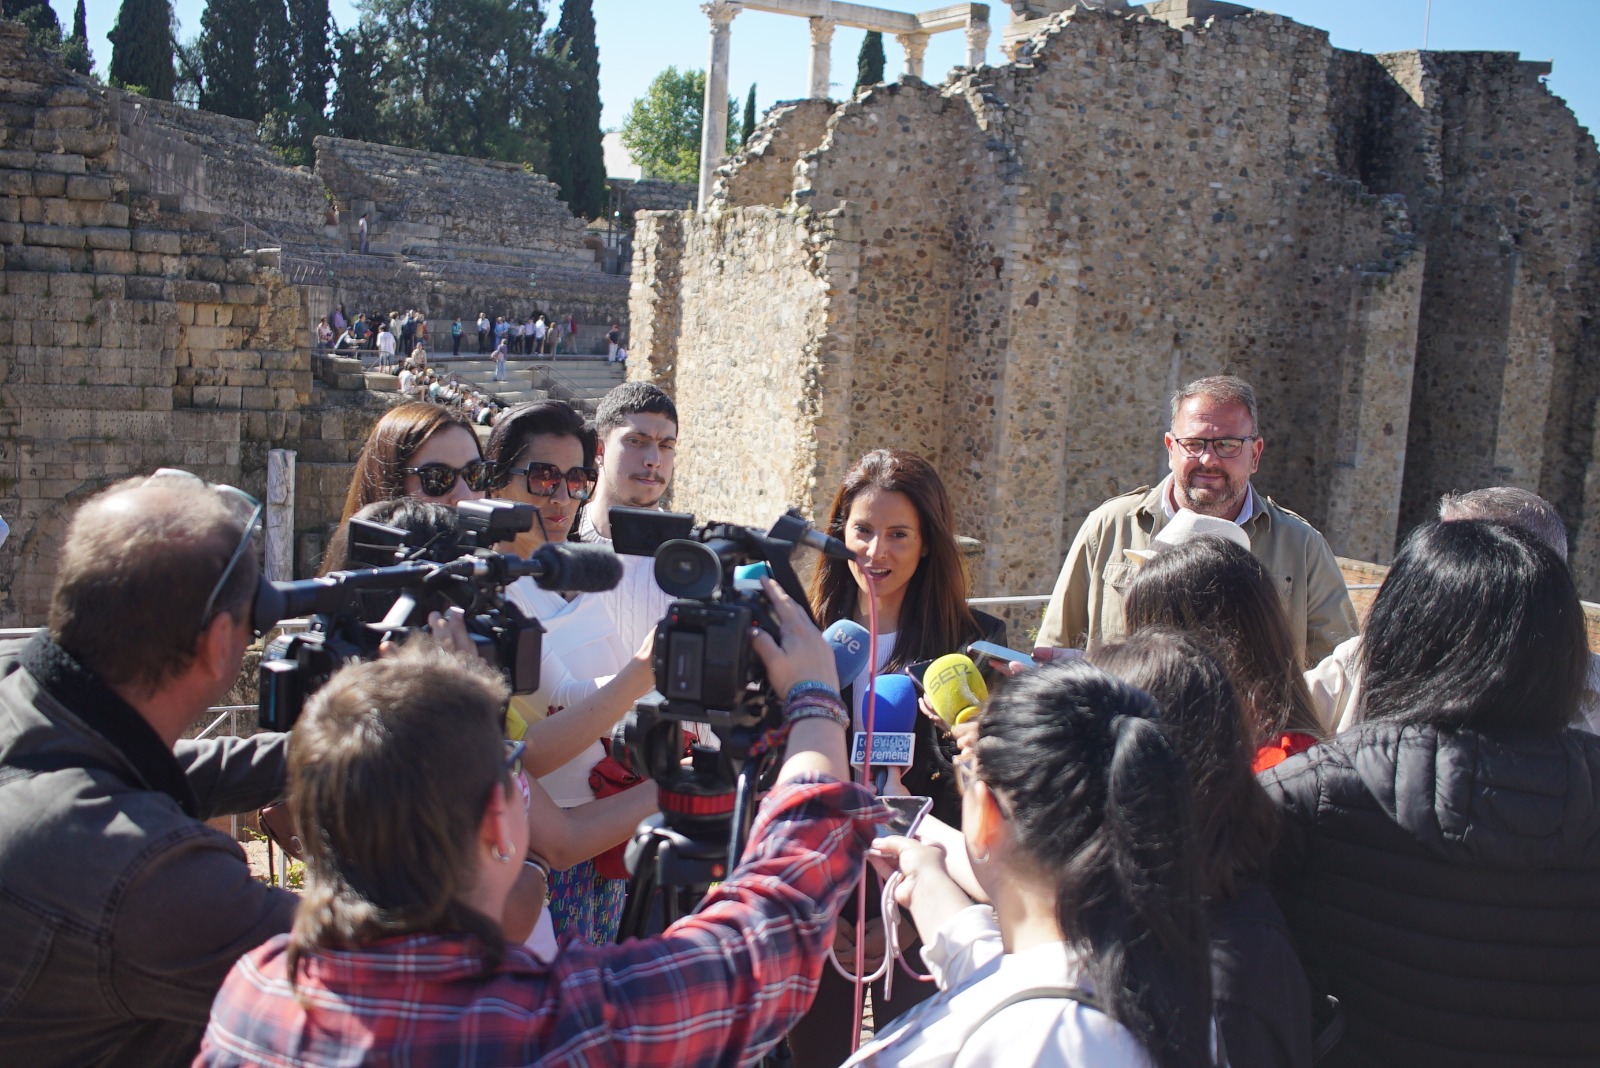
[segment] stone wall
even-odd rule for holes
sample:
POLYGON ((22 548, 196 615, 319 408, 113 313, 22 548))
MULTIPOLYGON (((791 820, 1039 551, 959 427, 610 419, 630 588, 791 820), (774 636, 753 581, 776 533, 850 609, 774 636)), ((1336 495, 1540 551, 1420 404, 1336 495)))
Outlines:
MULTIPOLYGON (((982 594, 1043 593, 1082 517, 1105 497, 1161 478, 1168 394, 1180 382, 1232 370, 1257 384, 1267 447, 1257 485, 1322 528, 1338 553, 1383 562, 1437 492, 1505 481, 1532 486, 1556 501, 1580 533, 1579 569, 1600 562, 1600 536, 1582 537, 1600 480, 1589 476, 1597 431, 1587 318, 1594 305, 1594 144, 1516 57, 1477 54, 1368 57, 1331 48, 1325 33, 1276 16, 1229 7, 1169 3, 1162 19, 1098 10, 1054 16, 1008 66, 965 73, 940 89, 913 81, 874 89, 830 110, 770 114, 756 147, 728 165, 707 214, 641 226, 634 262, 656 272, 633 288, 633 375, 676 376, 693 463, 718 472, 717 492, 740 503, 801 492, 803 450, 787 449, 779 471, 759 463, 767 438, 700 438, 714 399, 683 384, 691 352, 699 375, 715 379, 754 359, 802 379, 816 369, 817 389, 771 411, 784 440, 815 439, 808 508, 820 512, 847 465, 869 447, 898 444, 935 458, 957 503, 959 531, 987 545, 975 578, 982 594), (730 256, 785 214, 804 221, 807 242, 829 253, 800 264, 730 256), (690 299, 714 291, 715 321, 690 299), (691 239, 706 229, 725 235, 721 243, 691 239)), ((679 494, 716 499, 684 473, 679 494)))
POLYGON ((746 145, 718 170, 714 188, 718 197, 729 207, 781 203, 794 190, 796 161, 802 154, 815 148, 821 143, 834 104, 825 100, 806 99, 779 103, 768 111, 746 145))

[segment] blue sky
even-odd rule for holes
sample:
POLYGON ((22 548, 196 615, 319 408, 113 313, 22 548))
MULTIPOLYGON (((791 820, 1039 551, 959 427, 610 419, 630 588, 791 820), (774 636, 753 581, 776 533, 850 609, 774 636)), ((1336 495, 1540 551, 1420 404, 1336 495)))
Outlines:
MULTIPOLYGON (((1526 59, 1553 61, 1550 88, 1565 99, 1587 127, 1600 121, 1600 65, 1593 62, 1600 40, 1600 0, 1433 0, 1427 38, 1430 49, 1517 51, 1526 59)), ((651 78, 668 65, 691 70, 706 66, 709 36, 698 0, 593 0, 600 44, 603 121, 608 128, 619 125, 631 101, 642 95, 651 78)), ((730 91, 741 99, 755 81, 759 107, 805 95, 809 45, 805 20, 747 11, 733 21, 730 91)), ((1328 31, 1334 46, 1371 53, 1422 48, 1428 0, 1273 0, 1262 7, 1328 31)), ((89 32, 98 70, 103 72, 112 51, 105 36, 114 22, 120 0, 86 0, 89 32)), ((840 29, 833 41, 833 79, 842 94, 852 84, 862 31, 840 29)), ((935 83, 963 57, 964 45, 958 32, 936 36, 927 51, 925 75, 935 83)), ((184 40, 197 34, 205 0, 174 0, 184 40)), ((1004 0, 991 0, 990 63, 998 62, 999 31, 1010 15, 1004 0)), ((875 6, 910 11, 941 7, 947 0, 882 0, 875 6)), ((343 27, 355 21, 355 5, 348 0, 331 0, 334 19, 343 27)), ((890 72, 898 71, 902 57, 892 40, 886 42, 890 72)), ((70 23, 72 0, 52 0, 63 23, 70 23)), ((559 0, 547 0, 552 25, 559 0)))

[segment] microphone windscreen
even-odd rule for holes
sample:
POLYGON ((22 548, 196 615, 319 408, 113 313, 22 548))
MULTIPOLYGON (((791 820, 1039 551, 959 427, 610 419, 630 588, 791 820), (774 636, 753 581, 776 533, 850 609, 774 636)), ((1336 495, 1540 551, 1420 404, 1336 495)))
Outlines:
POLYGON ((602 592, 616 588, 623 576, 623 567, 620 557, 610 549, 598 546, 546 543, 533 553, 529 560, 543 564, 543 573, 534 579, 541 588, 566 592, 602 592))
POLYGON ((963 654, 953 653, 938 658, 928 667, 923 680, 926 698, 939 716, 948 724, 953 725, 971 719, 988 695, 987 687, 978 669, 972 660, 963 654))
MULTIPOLYGON (((918 705, 918 696, 914 682, 909 676, 898 672, 878 675, 872 681, 871 690, 877 696, 872 725, 873 733, 909 733, 913 731, 919 714, 918 705)), ((867 706, 863 700, 862 713, 864 720, 867 706)))
POLYGON ((822 634, 833 648, 836 668, 841 689, 851 683, 868 665, 870 637, 866 629, 854 621, 842 619, 832 624, 822 634))
POLYGON ((735 566, 734 577, 735 582, 743 580, 756 580, 773 577, 770 565, 765 561, 735 566))

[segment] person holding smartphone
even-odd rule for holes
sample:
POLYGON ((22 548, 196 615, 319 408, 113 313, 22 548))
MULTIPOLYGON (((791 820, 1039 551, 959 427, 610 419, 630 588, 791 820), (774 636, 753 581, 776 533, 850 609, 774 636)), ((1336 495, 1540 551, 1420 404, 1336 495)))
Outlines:
MULTIPOLYGON (((979 638, 1005 644, 1005 623, 967 606, 968 581, 954 533, 954 511, 944 484, 928 460, 901 450, 881 449, 867 453, 850 470, 835 495, 822 528, 858 554, 854 563, 823 556, 818 562, 808 590, 813 612, 821 625, 848 618, 870 629, 876 591, 877 660, 853 680, 841 680, 857 731, 863 728, 863 699, 874 675, 901 671, 912 664, 964 649, 979 638)), ((854 989, 830 969, 824 972, 815 1007, 790 1035, 797 1066, 836 1066, 850 1054, 849 1018, 854 989)), ((949 744, 932 721, 918 717, 913 762, 892 789, 933 798, 932 814, 959 827, 961 797, 955 783, 949 744)), ((872 987, 873 1018, 880 1027, 931 993, 929 985, 902 980, 888 999, 881 984, 872 987)), ((870 893, 866 933, 869 971, 875 970, 885 942, 876 893, 870 893)), ((855 911, 846 908, 835 947, 841 961, 854 961, 855 911)))

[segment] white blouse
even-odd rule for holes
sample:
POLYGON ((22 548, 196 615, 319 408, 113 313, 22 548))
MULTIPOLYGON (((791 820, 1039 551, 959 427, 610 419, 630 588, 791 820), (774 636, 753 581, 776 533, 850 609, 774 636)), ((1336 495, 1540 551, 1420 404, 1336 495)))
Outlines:
POLYGON ((1151 1068, 1151 1059, 1132 1034, 1099 1011, 1072 999, 1042 996, 1017 1002, 984 1020, 985 1015, 1011 995, 1040 986, 1065 986, 1090 991, 1090 984, 1073 949, 1065 942, 1053 943, 1010 954, 1004 952, 995 912, 987 905, 975 905, 958 913, 922 948, 922 956, 938 987, 938 993, 888 1024, 846 1064, 914 1068, 973 1068, 980 1066, 1027 1065, 1043 1068, 1151 1068))

